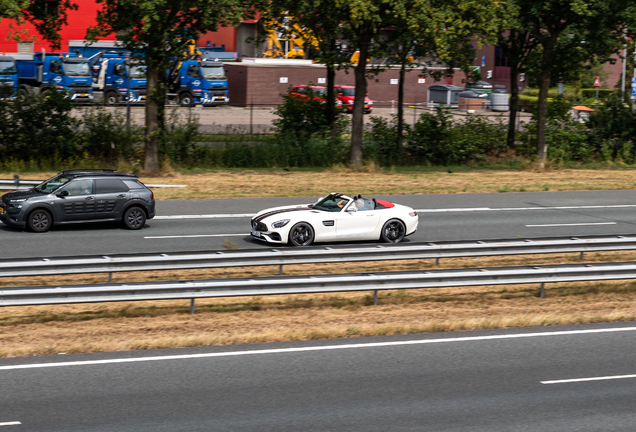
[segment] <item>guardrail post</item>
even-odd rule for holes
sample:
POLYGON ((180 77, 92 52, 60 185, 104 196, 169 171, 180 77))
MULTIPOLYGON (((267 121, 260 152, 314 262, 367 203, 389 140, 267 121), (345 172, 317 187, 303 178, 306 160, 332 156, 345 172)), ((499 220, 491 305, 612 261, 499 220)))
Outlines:
POLYGON ((279 265, 279 275, 282 275, 283 273, 283 265, 281 265, 283 264, 279 265))
POLYGON ((581 251, 579 256, 579 260, 583 260, 584 256, 584 253, 585 252, 581 251))
POLYGON ((13 176, 16 188, 19 188, 19 175, 15 174, 13 175, 15 176, 13 176))
POLYGON ((541 283, 540 290, 540 298, 545 298, 545 294, 544 283, 541 283))
POLYGON ((439 258, 436 258, 435 261, 435 265, 438 266, 439 266, 439 258))
POLYGON ((374 290, 373 303, 374 306, 376 306, 378 301, 378 291, 376 290, 374 290))
POLYGON ((112 281, 112 272, 109 272, 108 275, 108 283, 111 283, 112 281))
POLYGON ((193 316, 195 313, 195 300, 196 299, 192 298, 190 304, 190 312, 193 316))

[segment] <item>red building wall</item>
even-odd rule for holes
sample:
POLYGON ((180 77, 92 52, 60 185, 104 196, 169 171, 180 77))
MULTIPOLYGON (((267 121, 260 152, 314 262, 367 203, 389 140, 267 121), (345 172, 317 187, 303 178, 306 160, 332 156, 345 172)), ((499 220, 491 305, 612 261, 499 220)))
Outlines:
MULTIPOLYGON (((89 26, 95 25, 97 12, 100 7, 94 0, 73 0, 78 6, 78 10, 68 12, 68 25, 64 26, 60 33, 62 40, 62 44, 61 49, 56 51, 65 52, 68 50, 68 40, 85 40, 86 30, 89 26)), ((43 48, 48 52, 53 51, 49 43, 43 40, 43 39, 31 24, 27 23, 18 27, 14 20, 2 19, 0 22, 0 51, 9 53, 13 53, 17 52, 17 42, 12 40, 6 40, 11 30, 10 26, 13 25, 14 29, 18 28, 26 30, 30 36, 30 40, 34 40, 34 52, 40 52, 43 48)), ((105 40, 115 40, 115 34, 110 37, 102 38, 105 40)))

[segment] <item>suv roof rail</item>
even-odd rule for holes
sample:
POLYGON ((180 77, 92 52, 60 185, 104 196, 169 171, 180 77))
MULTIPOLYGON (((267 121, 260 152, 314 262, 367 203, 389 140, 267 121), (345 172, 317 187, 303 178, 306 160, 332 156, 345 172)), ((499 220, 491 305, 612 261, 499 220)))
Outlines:
POLYGON ((115 170, 113 169, 71 169, 67 170, 63 170, 62 173, 66 173, 81 172, 115 172, 115 170))

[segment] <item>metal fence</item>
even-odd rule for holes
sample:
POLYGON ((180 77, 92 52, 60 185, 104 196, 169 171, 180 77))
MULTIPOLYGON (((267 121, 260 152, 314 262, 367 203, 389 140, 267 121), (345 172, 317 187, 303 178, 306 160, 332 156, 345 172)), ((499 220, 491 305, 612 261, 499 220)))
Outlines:
POLYGON ((376 305, 378 289, 412 289, 487 285, 540 283, 543 298, 545 283, 636 278, 636 264, 632 262, 544 266, 527 266, 410 272, 369 273, 352 275, 283 276, 245 279, 197 280, 111 284, 112 272, 278 265, 282 274, 283 265, 415 259, 436 259, 456 257, 559 253, 578 253, 581 258, 585 252, 636 250, 636 237, 619 237, 577 238, 547 240, 501 241, 463 243, 396 245, 369 247, 315 247, 296 249, 278 249, 239 251, 163 254, 156 255, 144 254, 112 256, 29 259, 0 261, 0 277, 10 277, 91 273, 109 273, 109 283, 80 286, 36 287, 12 287, 0 289, 0 306, 170 299, 191 299, 191 309, 194 314, 194 298, 284 294, 319 293, 373 290, 376 305))
MULTIPOLYGON (((0 179, 0 190, 15 190, 25 186, 29 187, 38 185, 45 180, 23 180, 19 178, 19 176, 15 175, 13 180, 9 179, 0 179)), ((176 185, 154 184, 146 184, 147 187, 164 188, 180 188, 187 187, 187 185, 176 185)))

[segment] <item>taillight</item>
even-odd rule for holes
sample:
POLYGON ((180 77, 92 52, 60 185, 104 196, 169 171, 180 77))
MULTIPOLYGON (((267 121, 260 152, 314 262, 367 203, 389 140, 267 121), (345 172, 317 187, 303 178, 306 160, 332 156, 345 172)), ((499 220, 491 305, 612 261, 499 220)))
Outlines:
POLYGON ((151 194, 150 197, 151 201, 154 201, 154 194, 151 190, 151 194))
POLYGON ((413 217, 417 216, 417 212, 413 211, 415 212, 411 212, 410 211, 409 216, 413 217))

